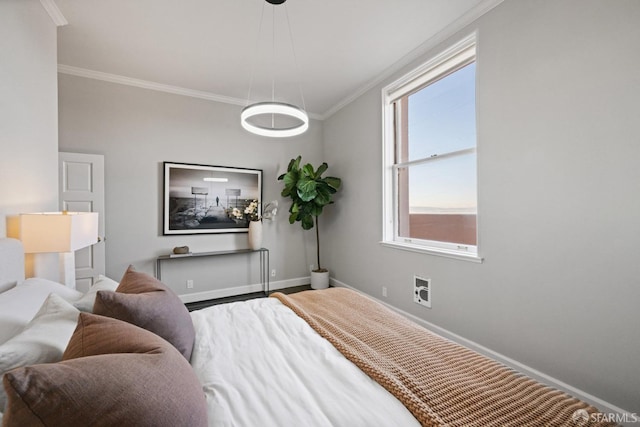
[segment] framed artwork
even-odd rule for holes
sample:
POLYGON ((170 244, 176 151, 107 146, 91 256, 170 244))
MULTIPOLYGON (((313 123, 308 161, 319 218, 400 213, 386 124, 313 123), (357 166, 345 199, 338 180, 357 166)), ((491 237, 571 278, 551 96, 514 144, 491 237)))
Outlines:
POLYGON ((243 214, 245 207, 255 200, 261 206, 262 192, 262 170, 253 169, 164 162, 163 235, 229 233, 248 232, 249 221, 243 214))

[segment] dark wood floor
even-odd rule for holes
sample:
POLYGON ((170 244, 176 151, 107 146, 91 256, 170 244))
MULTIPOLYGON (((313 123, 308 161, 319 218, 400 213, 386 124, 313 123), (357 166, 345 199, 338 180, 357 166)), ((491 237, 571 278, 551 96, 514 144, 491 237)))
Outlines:
MULTIPOLYGON (((197 310, 214 305, 232 302, 249 300, 251 299, 267 297, 264 292, 253 293, 233 296, 222 298, 190 303, 185 304, 189 311, 197 310)), ((303 291, 311 289, 310 285, 299 286, 281 289, 271 292, 279 292, 287 294, 303 291)))

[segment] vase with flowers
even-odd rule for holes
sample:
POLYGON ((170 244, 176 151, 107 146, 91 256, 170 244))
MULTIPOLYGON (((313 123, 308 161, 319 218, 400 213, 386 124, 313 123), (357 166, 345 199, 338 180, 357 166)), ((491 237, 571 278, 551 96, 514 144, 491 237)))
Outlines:
POLYGON ((258 200, 252 200, 242 211, 237 208, 233 208, 232 215, 237 219, 246 219, 249 225, 248 234, 248 240, 249 248, 252 250, 260 249, 262 246, 263 235, 262 226, 262 220, 272 220, 277 213, 278 201, 272 201, 266 204, 261 212, 258 200))

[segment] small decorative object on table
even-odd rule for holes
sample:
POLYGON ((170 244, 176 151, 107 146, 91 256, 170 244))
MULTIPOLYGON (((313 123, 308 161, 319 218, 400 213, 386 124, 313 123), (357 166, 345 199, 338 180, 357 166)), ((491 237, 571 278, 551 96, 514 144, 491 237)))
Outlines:
POLYGON ((180 247, 175 247, 174 246, 172 255, 177 256, 189 255, 190 254, 189 247, 187 246, 178 246, 180 247))

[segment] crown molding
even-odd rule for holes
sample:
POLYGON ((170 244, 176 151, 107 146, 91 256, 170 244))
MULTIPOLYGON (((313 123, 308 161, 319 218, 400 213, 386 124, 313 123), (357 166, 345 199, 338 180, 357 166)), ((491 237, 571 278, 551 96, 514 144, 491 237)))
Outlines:
POLYGON ((54 23, 58 27, 68 25, 68 22, 58 7, 54 0, 40 0, 42 5, 49 15, 54 23))
POLYGON ((471 24, 485 14, 503 2, 505 0, 484 0, 461 16, 452 23, 417 47, 388 68, 375 78, 371 80, 354 93, 346 97, 321 115, 323 121, 325 120, 370 90, 383 82, 397 72, 401 70, 412 62, 418 59, 444 41, 471 24))
MULTIPOLYGON (((243 107, 247 105, 247 100, 220 95, 210 92, 196 90, 139 79, 77 67, 63 64, 58 64, 57 68, 59 73, 98 80, 146 89, 196 98, 217 102, 241 106, 243 107)), ((320 115, 308 112, 309 117, 318 120, 323 120, 320 115)))
POLYGON ((58 72, 64 74, 82 77, 136 87, 163 92, 203 99, 235 105, 246 106, 246 100, 239 99, 215 94, 210 92, 194 90, 181 87, 163 84, 145 80, 132 78, 124 76, 76 67, 62 64, 58 64, 58 72))

